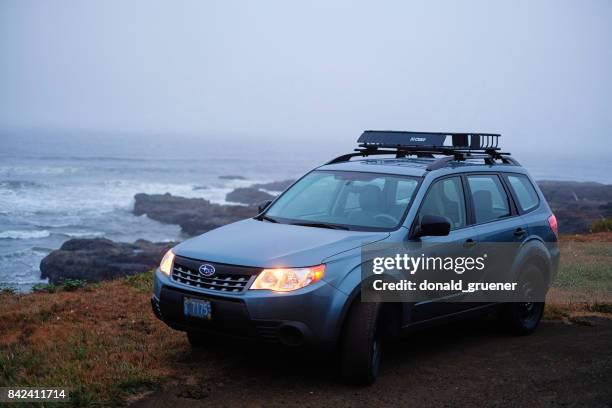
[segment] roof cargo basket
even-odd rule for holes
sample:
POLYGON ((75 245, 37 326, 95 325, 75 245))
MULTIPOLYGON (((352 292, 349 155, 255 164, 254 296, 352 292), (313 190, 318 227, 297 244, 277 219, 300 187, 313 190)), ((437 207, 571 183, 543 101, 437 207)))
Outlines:
POLYGON ((332 160, 328 164, 338 163, 348 161, 352 158, 360 156, 365 157, 372 155, 394 155, 398 158, 403 158, 409 156, 414 156, 422 158, 433 158, 437 155, 447 156, 434 161, 428 166, 426 170, 434 170, 445 166, 453 161, 464 161, 470 159, 484 159, 486 164, 495 164, 495 160, 500 160, 505 164, 520 165, 515 160, 509 157, 510 153, 500 153, 499 142, 500 134, 486 133, 424 132, 392 131, 381 131, 365 130, 358 140, 359 146, 354 152, 340 156, 332 160), (450 139, 450 144, 445 143, 450 139))

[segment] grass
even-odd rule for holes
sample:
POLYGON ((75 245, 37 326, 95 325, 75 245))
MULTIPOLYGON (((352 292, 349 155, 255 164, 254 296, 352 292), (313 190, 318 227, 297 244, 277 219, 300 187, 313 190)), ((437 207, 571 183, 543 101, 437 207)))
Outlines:
POLYGON ((553 285, 557 288, 569 290, 576 292, 598 292, 605 293, 612 292, 612 242, 596 242, 598 241, 584 242, 565 241, 561 243, 561 260, 557 277, 553 285))
POLYGON ((40 292, 55 293, 58 289, 57 285, 51 284, 47 284, 39 283, 32 286, 32 292, 40 292))
POLYGON ((593 223, 591 228, 592 232, 596 233, 601 232, 612 232, 612 219, 606 218, 604 218, 593 223))
MULTIPOLYGON (((168 328, 154 317, 150 309, 150 295, 153 285, 153 273, 149 272, 118 280, 86 285, 82 282, 65 282, 62 286, 40 285, 34 293, 23 295, 10 290, 0 291, 0 386, 41 386, 70 388, 71 402, 60 406, 113 406, 124 405, 131 396, 154 390, 175 378, 185 376, 185 362, 193 358, 184 335, 168 328)), ((612 234, 565 237, 562 246, 562 258, 559 274, 549 295, 546 311, 547 318, 556 318, 578 323, 577 317, 588 313, 612 317, 612 234)), ((206 393, 199 387, 194 387, 195 393, 204 399, 206 393)), ((207 370, 214 371, 215 362, 211 361, 207 370)))
POLYGON ((171 362, 177 352, 188 351, 184 336, 168 328, 154 317, 150 310, 149 296, 152 285, 152 272, 128 278, 102 283, 93 288, 72 288, 52 293, 45 291, 24 295, 9 293, 0 293, 0 334, 0 386, 31 386, 66 387, 70 389, 71 404, 75 406, 91 405, 114 406, 123 404, 127 396, 156 388, 160 381, 172 374, 171 362))
POLYGON ((3 294, 7 294, 9 295, 14 294, 18 291, 17 290, 14 286, 5 284, 4 283, 0 283, 0 295, 3 294))
POLYGON ((85 287, 86 283, 86 281, 78 279, 66 279, 62 281, 62 286, 64 290, 68 291, 72 291, 85 287))
POLYGON ((555 284, 556 287, 564 288, 608 291, 612 291, 612 271, 610 264, 602 263, 585 264, 563 265, 560 269, 555 284))
POLYGON ((548 295, 545 314, 547 318, 570 320, 578 316, 589 315, 604 315, 609 316, 612 312, 612 234, 606 232, 602 233, 562 237, 561 246, 561 259, 558 274, 548 295))
POLYGON ((126 284, 130 286, 139 292, 144 293, 151 294, 153 290, 153 273, 145 273, 141 274, 134 275, 129 277, 125 280, 126 284))

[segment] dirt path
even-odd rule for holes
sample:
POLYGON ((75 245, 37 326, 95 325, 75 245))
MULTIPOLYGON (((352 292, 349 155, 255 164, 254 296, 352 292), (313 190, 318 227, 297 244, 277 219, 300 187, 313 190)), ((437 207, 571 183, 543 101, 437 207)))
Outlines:
POLYGON ((483 322, 449 326, 415 334, 387 352, 379 380, 371 387, 357 388, 341 384, 335 377, 333 363, 309 354, 297 356, 268 349, 259 350, 239 343, 227 343, 204 352, 181 356, 181 375, 173 383, 135 403, 132 407, 277 406, 332 406, 336 408, 348 406, 410 406, 427 407, 488 406, 537 407, 564 406, 612 407, 612 319, 586 318, 570 325, 554 321, 543 322, 537 333, 527 337, 511 337, 483 322))

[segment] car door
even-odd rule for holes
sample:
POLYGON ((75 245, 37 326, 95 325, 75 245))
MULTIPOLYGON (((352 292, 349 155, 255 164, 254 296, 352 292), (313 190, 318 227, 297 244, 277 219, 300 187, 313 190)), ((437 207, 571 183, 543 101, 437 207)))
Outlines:
POLYGON ((499 174, 495 173, 474 173, 465 175, 474 223, 480 242, 508 242, 512 243, 519 242, 527 235, 527 228, 523 220, 518 214, 508 190, 499 174))
MULTIPOLYGON (((478 234, 475 228, 469 225, 469 216, 466 200, 466 189, 461 176, 455 175, 437 179, 430 186, 420 206, 414 227, 419 224, 423 216, 430 215, 442 216, 450 220, 451 230, 447 236, 424 236, 418 239, 424 248, 428 248, 428 256, 463 256, 465 252, 470 252, 476 243, 478 234), (439 248, 444 253, 436 253, 436 244, 440 244, 439 248)), ((454 302, 448 296, 426 301, 418 302, 412 306, 411 315, 411 322, 422 321, 452 313, 465 309, 466 305, 459 302, 454 302)), ((459 292, 456 296, 462 296, 459 292)))
POLYGON ((506 279, 508 273, 516 255, 520 244, 528 236, 526 223, 519 214, 510 192, 501 175, 496 173, 475 173, 464 176, 468 189, 468 199, 472 213, 472 217, 478 236, 478 240, 488 253, 487 266, 481 279, 495 282, 506 279))

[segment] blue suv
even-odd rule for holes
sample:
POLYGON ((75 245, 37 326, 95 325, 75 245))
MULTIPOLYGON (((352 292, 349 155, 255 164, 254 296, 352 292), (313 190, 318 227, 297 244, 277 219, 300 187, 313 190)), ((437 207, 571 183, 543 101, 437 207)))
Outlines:
POLYGON ((185 331, 192 346, 201 347, 217 334, 260 340, 291 347, 309 346, 332 350, 339 358, 341 375, 350 382, 365 384, 375 381, 379 368, 382 348, 387 339, 423 327, 476 314, 495 312, 508 328, 519 335, 535 331, 543 314, 544 300, 506 303, 484 302, 450 302, 447 297, 424 302, 362 302, 362 289, 367 283, 362 272, 364 248, 381 243, 404 243, 435 242, 456 243, 466 249, 485 242, 514 243, 518 248, 515 261, 517 277, 526 290, 536 284, 548 287, 556 273, 559 257, 557 242, 557 221, 540 190, 524 168, 507 153, 500 152, 497 134, 365 131, 358 140, 360 146, 354 152, 338 157, 306 174, 273 201, 262 204, 258 216, 230 224, 185 241, 168 251, 156 272, 152 304, 155 315, 176 330, 185 331))

